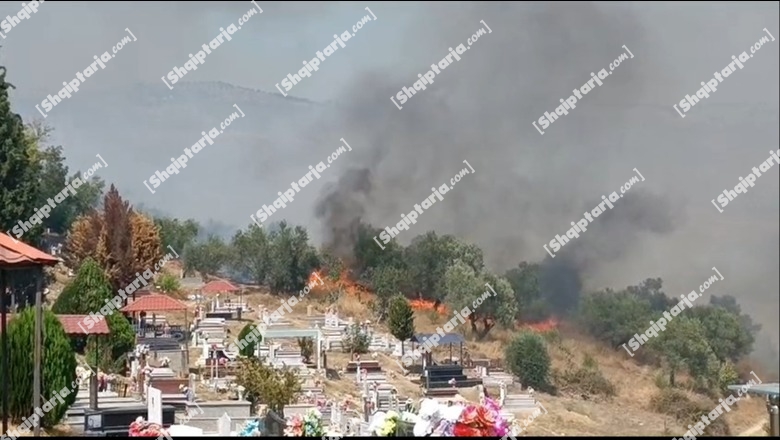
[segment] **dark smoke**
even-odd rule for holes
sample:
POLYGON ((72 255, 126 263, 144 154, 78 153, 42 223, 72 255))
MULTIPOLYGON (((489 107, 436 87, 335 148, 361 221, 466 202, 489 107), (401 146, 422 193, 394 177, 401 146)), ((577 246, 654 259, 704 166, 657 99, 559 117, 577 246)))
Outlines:
POLYGON ((335 255, 348 261, 352 260, 352 253, 358 237, 359 228, 365 213, 365 200, 372 190, 371 177, 369 169, 349 169, 334 186, 326 187, 324 191, 331 191, 318 202, 315 211, 315 215, 327 224, 332 225, 328 241, 324 242, 326 247, 335 255))
MULTIPOLYGON (((547 257, 542 263, 540 285, 543 295, 551 306, 551 311, 558 316, 564 316, 576 308, 580 300, 583 284, 583 274, 600 264, 618 261, 642 243, 642 235, 648 233, 664 235, 673 232, 675 222, 673 211, 665 199, 638 188, 632 188, 609 209, 594 219, 580 237, 574 238, 559 250, 555 258, 547 257)), ((595 199, 588 205, 583 205, 583 212, 592 210, 601 200, 595 199)), ((561 231, 560 235, 565 237, 565 232, 561 231)))

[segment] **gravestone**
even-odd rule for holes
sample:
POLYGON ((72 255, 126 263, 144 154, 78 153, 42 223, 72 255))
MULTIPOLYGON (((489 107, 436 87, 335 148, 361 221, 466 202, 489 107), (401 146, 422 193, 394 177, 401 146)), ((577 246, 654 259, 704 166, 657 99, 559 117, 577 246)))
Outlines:
POLYGON ((217 420, 217 428, 219 436, 224 437, 230 437, 232 428, 232 421, 230 417, 226 412, 217 420))
POLYGON ((162 394, 161 390, 151 387, 147 388, 147 409, 148 407, 147 420, 150 423, 155 423, 161 425, 163 424, 162 417, 162 394))

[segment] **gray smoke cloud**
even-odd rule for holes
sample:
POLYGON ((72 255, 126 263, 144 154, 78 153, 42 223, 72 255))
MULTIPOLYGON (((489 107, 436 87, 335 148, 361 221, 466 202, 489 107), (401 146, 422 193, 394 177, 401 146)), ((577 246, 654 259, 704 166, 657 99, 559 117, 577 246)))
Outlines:
MULTIPOLYGON (((583 289, 620 288, 660 275, 670 296, 696 288, 713 265, 724 264, 740 279, 740 301, 755 313, 764 304, 777 304, 777 243, 777 180, 766 179, 747 196, 755 199, 720 215, 708 200, 777 148, 777 86, 768 76, 777 73, 777 46, 771 45, 709 99, 682 120, 671 107, 738 54, 763 36, 764 21, 756 20, 756 10, 728 9, 745 20, 736 37, 725 39, 717 29, 727 25, 722 7, 703 35, 691 37, 688 20, 699 23, 707 13, 697 7, 665 7, 651 11, 643 5, 538 4, 462 5, 457 9, 431 4, 419 21, 429 24, 424 44, 436 48, 405 75, 387 71, 362 73, 344 93, 343 110, 318 127, 335 127, 331 136, 347 136, 363 153, 352 157, 353 169, 336 184, 324 190, 315 213, 323 221, 325 242, 349 251, 355 239, 356 225, 392 226, 413 206, 460 169, 465 158, 477 169, 398 237, 401 244, 428 230, 453 234, 483 247, 489 267, 500 272, 524 260, 543 262, 545 284, 561 311, 575 306, 583 289), (571 223, 632 177, 636 166, 645 178, 552 259, 541 248, 557 234, 564 235, 571 223), (483 18, 494 32, 481 37, 465 54, 397 110, 389 98, 411 83, 480 27, 483 18), (604 82, 540 135, 530 124, 548 111, 624 52, 623 44, 633 53, 604 82), (728 253, 748 251, 757 267, 750 269, 728 253), (759 229, 737 227, 737 221, 756 225, 759 229), (744 151, 728 144, 739 137, 744 151), (734 244, 723 242, 722 234, 732 235, 734 244)), ((771 313, 759 318, 771 333, 778 335, 771 313)))
MULTIPOLYGON (((561 278, 560 296, 564 305, 582 291, 631 285, 649 277, 662 277, 665 291, 672 297, 696 288, 718 266, 726 280, 708 295, 734 294, 778 348, 779 191, 776 167, 720 213, 709 202, 778 148, 778 41, 766 44, 713 94, 681 118, 671 107, 765 35, 763 28, 780 37, 777 3, 431 3, 311 4, 258 2, 265 11, 170 92, 159 78, 248 9, 249 2, 164 3, 140 6, 122 2, 97 5, 46 3, 4 39, 0 54, 14 86, 13 103, 26 120, 38 116, 33 106, 116 42, 128 26, 139 38, 48 118, 74 170, 101 152, 110 165, 103 176, 132 201, 177 216, 245 228, 250 215, 336 148, 341 137, 353 147, 314 185, 273 218, 307 226, 316 240, 348 248, 359 221, 382 228, 393 224, 469 162, 475 169, 398 238, 403 245, 429 230, 455 235, 484 249, 487 266, 500 273, 522 261, 550 261, 551 279, 561 278), (140 183, 194 141, 193 137, 220 119, 237 102, 248 116, 153 196, 140 183), (366 5, 378 16, 284 99, 273 85, 364 15, 366 5), (636 167, 646 178, 551 259, 542 247, 633 176, 636 167), (623 44, 634 54, 541 136, 531 124, 623 53, 623 44), (398 110, 389 99, 485 25, 493 29, 398 110)), ((0 6, 3 17, 22 6, 8 3, 0 6)))

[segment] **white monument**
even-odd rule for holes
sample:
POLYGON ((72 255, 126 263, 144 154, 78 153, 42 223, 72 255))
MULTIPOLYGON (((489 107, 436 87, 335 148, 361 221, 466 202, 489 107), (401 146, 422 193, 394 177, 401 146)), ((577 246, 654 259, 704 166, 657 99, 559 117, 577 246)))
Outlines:
POLYGON ((162 391, 151 386, 147 388, 147 405, 148 409, 147 420, 150 423, 155 423, 163 426, 162 415, 162 391))
POLYGON ((230 437, 231 433, 232 421, 230 417, 226 412, 217 420, 218 428, 218 435, 221 437, 230 437))

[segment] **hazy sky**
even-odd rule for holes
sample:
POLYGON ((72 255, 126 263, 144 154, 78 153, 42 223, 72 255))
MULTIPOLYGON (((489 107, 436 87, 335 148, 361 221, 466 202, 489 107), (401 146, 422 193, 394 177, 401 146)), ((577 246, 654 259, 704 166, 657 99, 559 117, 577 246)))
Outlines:
MULTIPOLYGON (((0 60, 14 68, 14 84, 20 88, 39 89, 47 93, 61 88, 61 82, 71 79, 92 62, 92 57, 108 50, 126 35, 124 28, 129 28, 138 39, 121 50, 105 71, 90 78, 89 87, 111 87, 137 81, 157 82, 164 87, 160 77, 166 75, 175 65, 180 67, 189 59, 188 54, 194 53, 220 33, 219 28, 234 23, 254 5, 248 2, 115 2, 100 4, 89 2, 53 2, 40 4, 38 12, 12 29, 1 43, 0 60)), ((389 68, 404 64, 419 47, 414 45, 399 45, 398 24, 413 22, 421 7, 412 3, 278 3, 258 2, 264 13, 254 16, 227 42, 208 56, 204 65, 185 77, 187 81, 223 81, 236 85, 270 91, 289 73, 301 68, 303 59, 309 60, 333 41, 332 35, 348 29, 368 13, 364 8, 368 5, 378 20, 369 22, 351 39, 322 64, 314 79, 309 78, 293 88, 295 96, 319 100, 335 99, 352 78, 345 74, 345 66, 358 71, 370 68, 389 68)), ((0 2, 0 17, 22 10, 21 2, 0 2)))
MULTIPOLYGON (((335 230, 356 218, 385 228, 460 169, 465 158, 477 169, 399 239, 403 243, 430 229, 455 234, 482 247, 490 267, 500 272, 523 260, 540 261, 548 256, 541 247, 632 176, 636 167, 647 178, 613 209, 614 218, 598 224, 560 252, 575 255, 587 288, 622 287, 649 277, 663 277, 667 293, 675 297, 698 287, 718 267, 727 281, 706 294, 733 294, 764 325, 776 348, 778 341, 780 165, 771 170, 720 215, 710 201, 778 149, 779 41, 768 42, 709 97, 681 118, 672 107, 762 37, 780 37, 778 2, 508 3, 504 2, 368 3, 259 3, 264 12, 255 16, 182 81, 195 84, 214 81, 277 94, 275 85, 367 14, 366 6, 377 16, 320 65, 319 70, 291 90, 285 106, 296 96, 323 103, 316 122, 289 119, 268 128, 259 120, 239 126, 240 135, 205 153, 160 194, 152 195, 139 183, 161 163, 195 141, 191 138, 209 122, 176 114, 182 140, 161 142, 157 125, 171 127, 173 118, 158 107, 144 108, 156 121, 139 123, 119 101, 96 110, 108 118, 90 126, 90 118, 73 125, 58 118, 77 108, 67 101, 47 118, 73 167, 87 167, 97 151, 120 163, 101 175, 131 200, 171 214, 245 228, 252 211, 269 202, 307 167, 335 149, 343 136, 355 148, 325 178, 284 211, 283 217, 308 227, 316 241, 328 240, 335 230), (625 51, 624 44, 634 55, 541 136, 531 124, 625 51), (482 19, 493 29, 398 111, 389 98, 409 85, 482 26, 482 19), (316 205, 337 200, 318 217, 316 205), (110 136, 113 123, 123 134, 110 136), (193 185, 188 193, 177 185, 193 185)), ((72 102, 100 102, 100 91, 126 91, 138 83, 161 100, 169 94, 161 78, 252 7, 247 2, 47 3, 0 40, 0 64, 7 66, 16 110, 28 121, 40 117, 33 104, 55 92, 131 30, 139 40, 126 45, 107 66, 88 80, 72 102)), ((191 109, 227 113, 207 99, 197 98, 191 109)), ((22 2, 1 2, 0 17, 19 11, 22 2)), ((281 114, 281 102, 274 97, 257 105, 281 114)))

